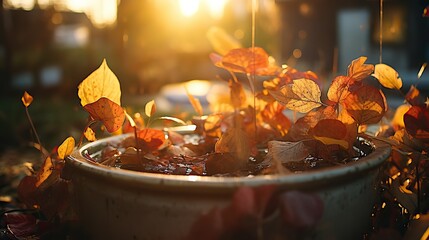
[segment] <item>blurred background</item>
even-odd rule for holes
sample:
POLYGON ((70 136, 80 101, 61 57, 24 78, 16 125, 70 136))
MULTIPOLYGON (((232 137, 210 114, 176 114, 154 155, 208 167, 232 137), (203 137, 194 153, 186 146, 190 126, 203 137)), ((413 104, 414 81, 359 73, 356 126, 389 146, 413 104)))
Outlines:
MULTIPOLYGON (((213 49, 207 38, 207 31, 213 27, 221 28, 236 39, 245 47, 251 47, 251 10, 252 0, 0 0, 0 115, 1 149, 21 145, 34 140, 21 100, 22 93, 27 90, 35 99, 29 110, 41 138, 48 148, 60 143, 69 135, 79 135, 88 117, 80 107, 77 95, 77 85, 99 66, 104 57, 121 82, 123 106, 132 106, 137 110, 153 96, 175 92, 174 84, 196 79, 215 80, 219 73, 208 58, 213 49)), ((345 74, 350 61, 362 55, 369 57, 367 62, 375 64, 380 62, 380 0, 256 0, 256 46, 262 47, 281 64, 287 64, 303 71, 312 70, 323 80, 330 81, 334 75, 345 74)), ((421 67, 429 58, 429 18, 423 17, 423 12, 429 1, 417 0, 384 0, 383 5, 383 38, 382 61, 396 69, 404 81, 405 89, 416 82, 423 91, 429 90, 429 74, 425 72, 419 80, 417 75, 421 67)), ((169 99, 164 106, 172 111, 181 112, 174 103, 182 100, 169 99)), ((194 93, 204 99, 204 91, 211 87, 204 84, 205 88, 197 87, 194 93)))

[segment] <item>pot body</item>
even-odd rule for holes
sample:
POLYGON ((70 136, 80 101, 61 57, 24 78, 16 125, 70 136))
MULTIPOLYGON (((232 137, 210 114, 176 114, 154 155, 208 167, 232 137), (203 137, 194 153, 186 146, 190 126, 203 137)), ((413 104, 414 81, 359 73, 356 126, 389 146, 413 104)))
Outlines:
MULTIPOLYGON (((236 193, 243 188, 253 189, 269 186, 276 188, 276 195, 286 192, 300 192, 317 197, 323 206, 322 214, 315 225, 309 229, 301 230, 297 238, 316 239, 362 239, 363 234, 369 230, 370 220, 373 205, 377 197, 376 190, 378 173, 381 165, 390 153, 390 147, 382 142, 374 141, 375 149, 369 156, 347 165, 308 172, 288 175, 278 175, 247 177, 233 177, 229 178, 197 176, 176 176, 136 172, 106 167, 92 162, 82 155, 93 153, 108 141, 119 140, 124 136, 116 136, 89 144, 76 151, 68 158, 66 167, 70 170, 74 194, 74 203, 81 225, 91 239, 175 239, 198 238, 189 234, 197 227, 204 228, 204 225, 198 225, 198 221, 207 221, 207 213, 224 208, 224 213, 229 209, 236 193)), ((263 238, 290 239, 287 226, 280 224, 280 214, 273 214, 263 225, 264 232, 270 232, 263 238)), ((207 232, 213 231, 216 227, 208 226, 207 232)), ((205 229, 199 229, 204 233, 205 229)))

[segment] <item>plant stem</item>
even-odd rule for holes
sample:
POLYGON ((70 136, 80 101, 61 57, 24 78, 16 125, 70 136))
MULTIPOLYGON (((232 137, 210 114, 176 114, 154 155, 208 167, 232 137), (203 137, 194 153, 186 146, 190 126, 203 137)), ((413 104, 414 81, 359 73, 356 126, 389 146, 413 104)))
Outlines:
POLYGON ((133 126, 134 131, 135 143, 136 143, 137 157, 140 161, 141 160, 140 155, 140 148, 138 139, 137 134, 137 127, 135 126, 133 126))
POLYGON ((25 107, 26 114, 30 124, 33 132, 40 147, 40 151, 43 157, 44 156, 46 155, 44 154, 42 149, 43 149, 42 145, 37 132, 30 116, 28 109, 28 107, 25 107))

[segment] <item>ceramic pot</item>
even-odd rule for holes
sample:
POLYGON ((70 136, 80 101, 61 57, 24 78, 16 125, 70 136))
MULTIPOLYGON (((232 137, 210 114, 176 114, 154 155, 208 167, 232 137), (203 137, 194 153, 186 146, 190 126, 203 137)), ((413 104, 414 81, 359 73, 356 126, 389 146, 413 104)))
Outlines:
POLYGON ((130 171, 103 166, 84 157, 90 155, 95 155, 110 141, 118 141, 126 137, 120 135, 90 143, 76 150, 66 160, 66 168, 70 171, 74 194, 74 202, 81 226, 91 239, 181 239, 198 238, 203 239, 233 236, 234 229, 252 229, 252 219, 259 219, 254 228, 257 236, 267 239, 273 238, 282 239, 293 236, 311 239, 362 239, 363 234, 369 230, 370 221, 373 205, 377 197, 376 187, 380 167, 390 154, 390 146, 378 140, 373 140, 375 150, 368 156, 346 165, 287 175, 271 175, 243 177, 177 176, 130 171), (294 215, 293 210, 306 212, 303 217, 294 215), (287 197, 288 193, 298 197, 293 202, 287 197), (207 234, 207 236, 195 236, 195 234, 207 234), (307 201, 311 205, 306 207, 307 201))

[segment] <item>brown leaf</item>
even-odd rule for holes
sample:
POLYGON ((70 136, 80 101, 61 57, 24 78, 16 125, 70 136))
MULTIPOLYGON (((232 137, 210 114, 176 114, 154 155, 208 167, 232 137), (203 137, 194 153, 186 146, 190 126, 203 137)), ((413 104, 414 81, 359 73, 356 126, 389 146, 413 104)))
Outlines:
POLYGON ((231 153, 235 158, 236 156, 237 161, 244 165, 247 161, 250 155, 250 148, 249 139, 247 133, 243 130, 241 126, 242 126, 241 120, 238 115, 235 118, 235 127, 229 127, 225 133, 221 137, 218 141, 215 146, 215 152, 220 153, 231 153))
POLYGON ((355 81, 360 81, 366 78, 371 75, 371 74, 374 70, 374 66, 371 64, 364 64, 368 57, 362 56, 358 58, 352 61, 352 62, 348 67, 348 77, 352 78, 355 81))
POLYGON ((26 107, 28 108, 31 104, 33 100, 33 97, 26 91, 25 91, 21 99, 23 103, 25 106, 26 107))
POLYGON ((350 93, 344 102, 345 107, 347 111, 350 115, 359 125, 368 124, 374 124, 379 122, 384 115, 386 111, 386 106, 385 98, 382 92, 378 89, 374 87, 370 86, 362 86, 354 91, 350 93))
POLYGON ((107 98, 103 97, 96 101, 96 102, 85 105, 84 108, 91 116, 94 120, 98 120, 102 122, 106 128, 108 132, 112 133, 120 129, 124 123, 125 117, 125 113, 121 106, 112 101, 107 98))
POLYGON ((312 130, 312 135, 313 133, 314 138, 322 142, 327 145, 336 144, 341 146, 346 149, 350 148, 349 147, 349 143, 347 140, 347 129, 346 125, 342 122, 336 119, 324 119, 320 120, 312 130))
POLYGON ((412 84, 409 90, 405 96, 405 98, 409 104, 414 105, 420 105, 424 104, 425 99, 424 98, 420 93, 420 91, 413 85, 412 84))

